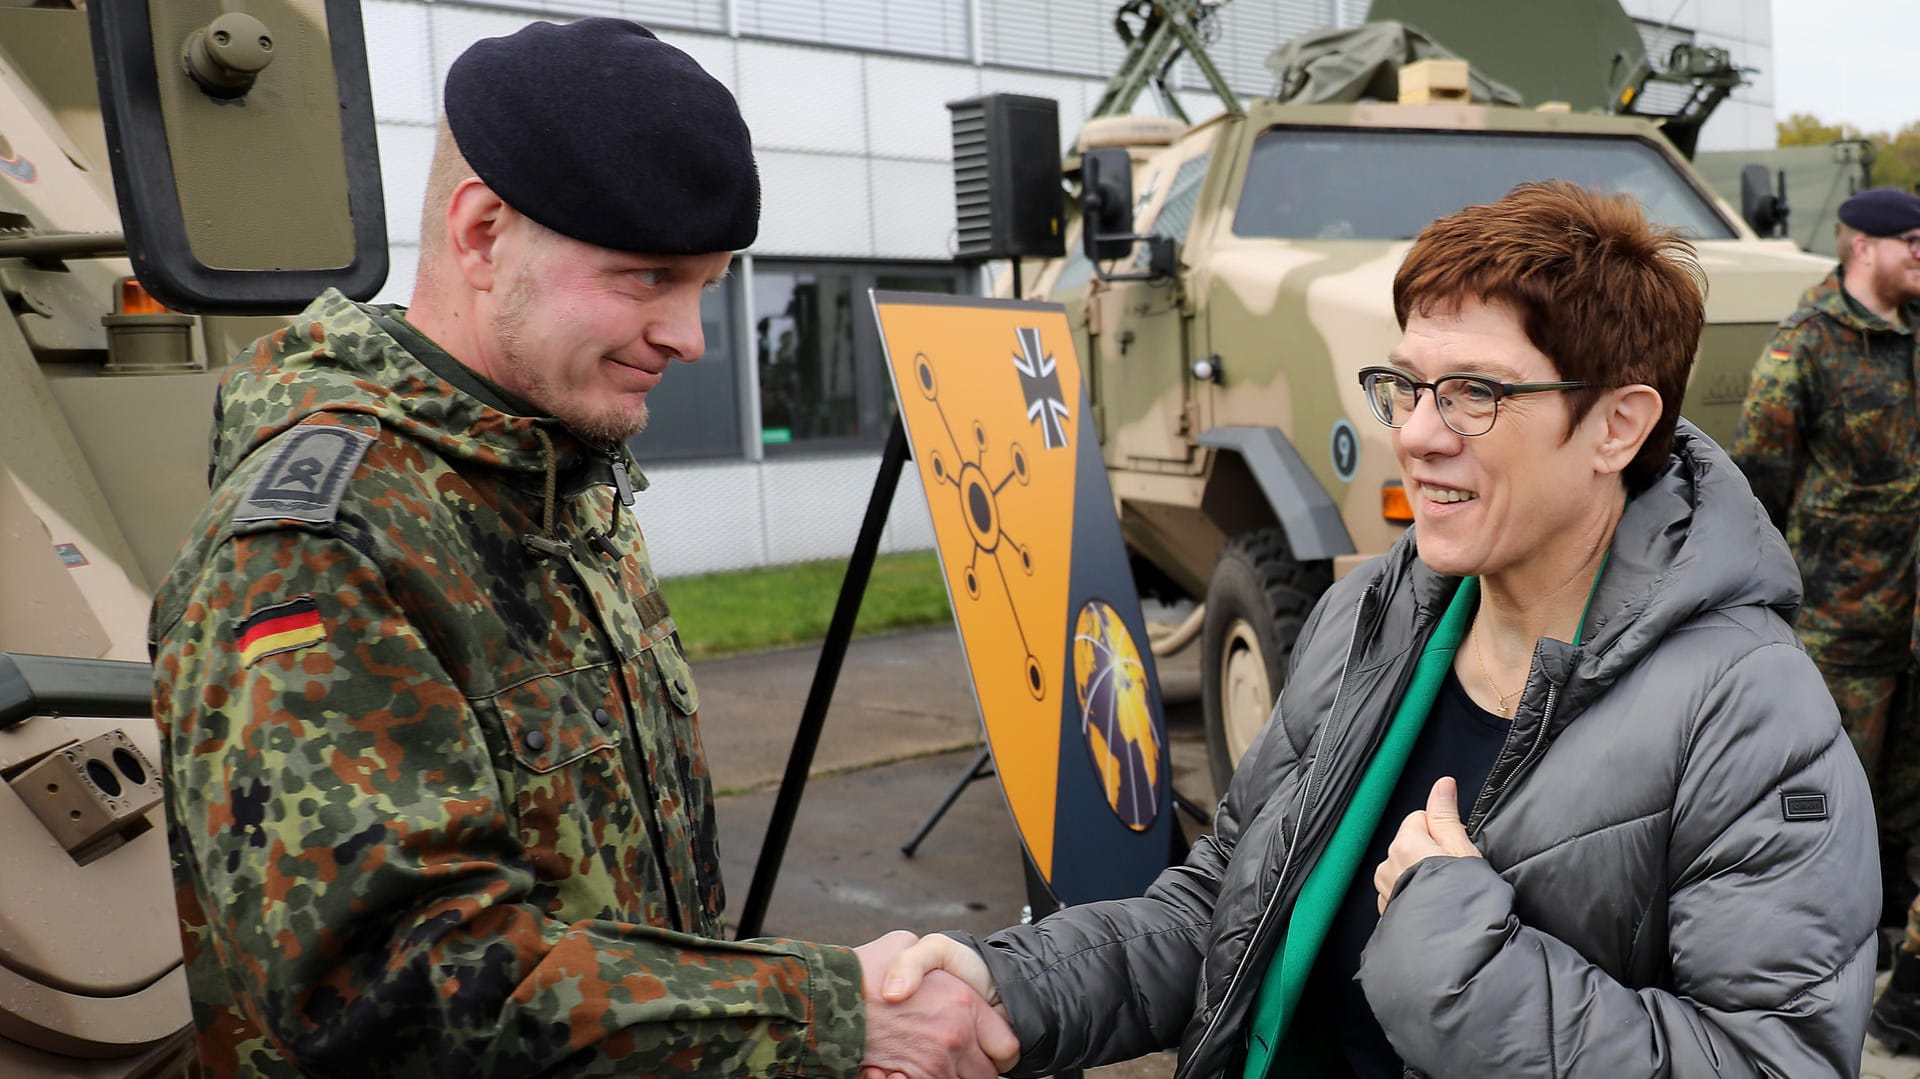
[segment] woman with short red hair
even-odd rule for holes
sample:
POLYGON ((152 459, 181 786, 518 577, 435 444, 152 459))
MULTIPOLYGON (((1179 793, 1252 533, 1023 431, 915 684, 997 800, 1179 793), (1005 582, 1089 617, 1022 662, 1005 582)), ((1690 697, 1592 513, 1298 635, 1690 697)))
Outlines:
POLYGON ((1705 307, 1689 244, 1648 224, 1632 200, 1547 182, 1435 222, 1416 240, 1393 286, 1404 337, 1383 363, 1359 374, 1366 401, 1392 436, 1416 522, 1391 552, 1335 583, 1306 624, 1273 719, 1238 769, 1209 837, 1140 898, 1075 907, 977 942, 929 936, 896 965, 905 993, 919 970, 942 965, 997 996, 1024 1048, 1015 1074, 1042 1074, 1180 1045, 1181 1076, 1548 1077, 1857 1075, 1871 993, 1878 879, 1869 791, 1823 683, 1790 628, 1800 584, 1785 545, 1722 450, 1677 417, 1705 307))

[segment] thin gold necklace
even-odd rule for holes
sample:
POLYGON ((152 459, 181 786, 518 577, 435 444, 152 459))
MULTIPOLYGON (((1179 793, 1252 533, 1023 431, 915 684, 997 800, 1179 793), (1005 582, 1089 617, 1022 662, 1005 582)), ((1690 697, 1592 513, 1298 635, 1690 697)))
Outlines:
POLYGON ((1504 718, 1507 714, 1507 701, 1525 690, 1525 682, 1517 689, 1509 693, 1501 693, 1494 681, 1486 664, 1479 644, 1477 626, 1472 634, 1474 652, 1486 683, 1497 699, 1496 713, 1504 718))

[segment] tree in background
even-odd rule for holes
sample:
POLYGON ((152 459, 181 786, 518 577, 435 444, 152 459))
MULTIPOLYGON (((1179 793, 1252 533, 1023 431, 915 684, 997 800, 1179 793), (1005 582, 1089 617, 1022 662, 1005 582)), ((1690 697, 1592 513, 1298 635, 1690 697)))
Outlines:
POLYGON ((1865 138, 1872 143, 1875 153, 1871 177, 1875 186, 1896 187, 1911 191, 1920 191, 1920 133, 1920 121, 1910 122, 1891 135, 1884 132, 1864 133, 1852 124, 1826 124, 1811 114, 1796 113, 1777 123, 1778 144, 1782 147, 1806 145, 1826 145, 1838 140, 1865 138))

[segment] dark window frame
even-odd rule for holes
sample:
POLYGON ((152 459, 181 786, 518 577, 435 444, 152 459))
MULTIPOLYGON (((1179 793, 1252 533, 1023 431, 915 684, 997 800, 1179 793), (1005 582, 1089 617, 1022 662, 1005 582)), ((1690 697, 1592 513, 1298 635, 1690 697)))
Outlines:
POLYGON ((742 359, 750 354, 749 343, 740 341, 740 312, 744 299, 740 282, 742 261, 736 257, 726 278, 702 297, 703 311, 709 298, 714 296, 721 310, 719 318, 711 323, 721 328, 719 338, 708 337, 704 357, 692 364, 671 363, 660 386, 649 393, 649 428, 627 440, 628 447, 642 467, 712 461, 740 460, 747 457, 746 422, 742 388, 747 369, 742 359), (727 371, 725 403, 716 411, 723 413, 718 422, 731 425, 725 448, 710 444, 686 445, 660 441, 662 417, 672 416, 676 422, 684 410, 690 410, 690 399, 681 399, 686 387, 695 379, 709 385, 716 380, 708 364, 727 371))
POLYGON ((749 348, 761 413, 761 430, 747 432, 748 438, 760 438, 764 460, 788 460, 812 456, 869 453, 882 448, 897 407, 878 331, 867 295, 874 288, 901 290, 902 282, 888 278, 941 278, 951 284, 953 294, 972 295, 978 292, 977 274, 970 266, 949 262, 884 261, 757 257, 754 261, 754 311, 749 315, 749 348), (762 284, 770 273, 849 277, 849 292, 853 302, 852 336, 856 434, 850 436, 802 437, 786 443, 765 443, 767 390, 762 374, 759 322, 770 300, 762 284))

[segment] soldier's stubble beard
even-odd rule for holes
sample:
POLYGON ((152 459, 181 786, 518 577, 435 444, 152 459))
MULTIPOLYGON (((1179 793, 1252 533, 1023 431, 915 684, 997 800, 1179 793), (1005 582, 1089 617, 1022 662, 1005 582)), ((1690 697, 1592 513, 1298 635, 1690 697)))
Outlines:
POLYGON ((1904 305, 1920 301, 1920 273, 1916 273, 1911 256, 1890 261, 1876 268, 1876 284, 1884 296, 1895 305, 1904 305))
POLYGON ((1867 302, 1877 310, 1881 307, 1898 308, 1920 300, 1920 269, 1903 244, 1892 240, 1869 239, 1874 257, 1870 265, 1864 265, 1857 259, 1844 269, 1843 283, 1855 300, 1867 302))
POLYGON ((537 268, 524 262, 517 266, 489 323, 500 350, 503 371, 512 382, 504 387, 547 414, 560 420, 572 433, 589 444, 600 445, 622 442, 643 430, 649 417, 645 401, 629 406, 615 401, 592 401, 568 391, 547 367, 528 354, 526 343, 530 334, 537 338, 539 329, 529 327, 535 307, 537 268))

